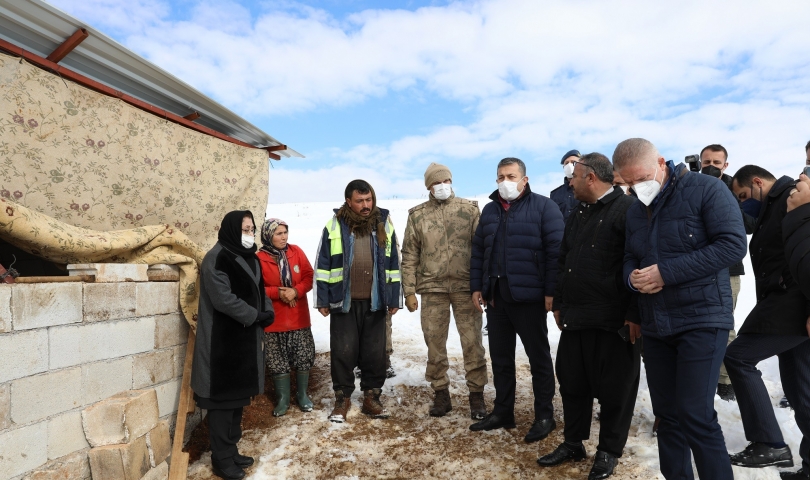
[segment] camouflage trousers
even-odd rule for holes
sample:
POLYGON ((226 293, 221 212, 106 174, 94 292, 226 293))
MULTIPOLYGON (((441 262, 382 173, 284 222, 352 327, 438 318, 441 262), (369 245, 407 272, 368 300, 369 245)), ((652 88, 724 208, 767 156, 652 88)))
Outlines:
POLYGON ((451 305, 461 342, 467 385, 470 392, 482 392, 487 382, 487 371, 484 346, 482 340, 482 314, 474 309, 469 291, 451 294, 439 293, 426 293, 421 295, 421 324, 428 351, 425 379, 429 382, 434 391, 448 389, 449 381, 447 373, 449 366, 446 346, 449 329, 451 305))

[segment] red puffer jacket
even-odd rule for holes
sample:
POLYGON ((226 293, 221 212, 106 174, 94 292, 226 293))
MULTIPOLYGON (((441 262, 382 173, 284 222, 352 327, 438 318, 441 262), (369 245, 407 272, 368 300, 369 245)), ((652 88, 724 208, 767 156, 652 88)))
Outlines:
POLYGON ((293 286, 298 292, 295 308, 281 301, 279 297, 279 288, 281 281, 278 265, 275 259, 268 253, 260 250, 257 254, 260 261, 265 288, 267 296, 272 300, 275 313, 275 322, 264 330, 268 332, 280 332, 296 330, 311 327, 310 314, 308 304, 307 293, 311 291, 313 286, 313 269, 304 252, 297 246, 288 244, 287 256, 291 271, 293 286))

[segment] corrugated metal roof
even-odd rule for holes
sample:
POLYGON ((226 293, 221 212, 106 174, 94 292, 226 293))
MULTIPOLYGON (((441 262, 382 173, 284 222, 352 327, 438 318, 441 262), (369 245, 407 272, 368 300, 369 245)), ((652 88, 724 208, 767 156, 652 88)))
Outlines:
MULTIPOLYGON (((0 38, 45 58, 67 38, 80 28, 85 28, 90 35, 59 63, 72 70, 162 109, 183 116, 196 111, 202 116, 194 122, 257 147, 275 146, 282 143, 215 101, 169 73, 146 60, 94 28, 40 0, 0 0, 0 38)), ((294 149, 272 152, 285 157, 304 157, 294 149)))

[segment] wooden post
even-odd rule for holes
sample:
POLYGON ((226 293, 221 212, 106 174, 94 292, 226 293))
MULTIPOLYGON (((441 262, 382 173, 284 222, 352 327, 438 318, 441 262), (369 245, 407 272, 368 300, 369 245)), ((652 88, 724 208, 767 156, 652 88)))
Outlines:
POLYGON ((181 388, 178 405, 176 425, 171 457, 171 464, 169 474, 169 480, 186 480, 188 471, 189 456, 187 452, 183 452, 183 444, 188 414, 193 413, 194 409, 193 392, 190 384, 195 342, 196 338, 194 330, 190 328, 188 336, 181 388))

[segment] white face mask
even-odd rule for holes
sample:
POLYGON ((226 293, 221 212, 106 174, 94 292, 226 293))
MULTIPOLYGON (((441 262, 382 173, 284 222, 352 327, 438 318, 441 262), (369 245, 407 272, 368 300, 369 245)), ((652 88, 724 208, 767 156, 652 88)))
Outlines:
POLYGON ((566 178, 571 179, 573 176, 574 171, 575 167, 574 162, 570 162, 567 164, 565 164, 563 168, 564 172, 566 178))
POLYGON ((629 188, 628 186, 624 185, 619 187, 623 190, 623 191, 625 195, 627 195, 629 188))
POLYGON ((505 180, 498 184, 498 189, 500 196, 504 199, 508 201, 512 201, 518 198, 520 194, 517 187, 519 182, 513 182, 505 180))
POLYGON ((254 245, 255 241, 255 239, 253 235, 248 235, 242 234, 241 238, 241 242, 242 246, 246 248, 250 248, 254 245))
POLYGON ((649 206, 661 190, 661 184, 656 181, 657 174, 660 169, 656 167, 654 178, 637 184, 632 187, 640 201, 641 201, 647 206, 649 206))
POLYGON ((442 201, 447 199, 451 196, 453 192, 451 184, 440 183, 432 187, 432 192, 434 197, 438 200, 442 201))

